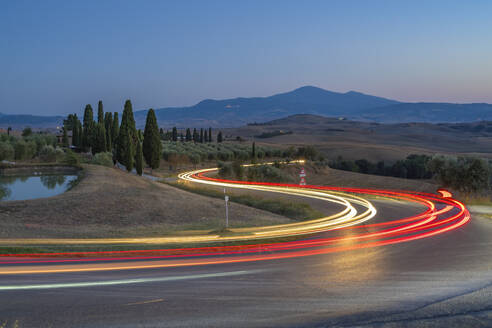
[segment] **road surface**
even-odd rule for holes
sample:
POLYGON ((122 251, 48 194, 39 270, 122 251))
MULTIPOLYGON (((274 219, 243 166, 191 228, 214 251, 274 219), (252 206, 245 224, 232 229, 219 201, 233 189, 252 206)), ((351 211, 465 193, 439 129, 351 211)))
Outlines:
POLYGON ((61 258, 3 258, 0 270, 0 327, 58 327, 318 327, 339 326, 414 327, 431 326, 454 327, 492 327, 492 222, 478 218, 436 234, 428 234, 463 221, 467 213, 446 222, 460 213, 459 205, 450 209, 445 198, 434 199, 435 211, 421 218, 422 208, 399 201, 369 198, 377 210, 377 215, 361 225, 319 232, 296 241, 248 249, 223 248, 217 253, 208 253, 203 250, 180 257, 140 258, 83 257, 75 262, 58 262, 61 258), (140 267, 129 270, 113 270, 99 271, 98 267, 113 268, 123 266, 140 267), (396 224, 386 223, 411 217, 415 219, 396 224), (34 268, 46 269, 48 273, 32 273, 34 268), (197 261, 218 263, 197 265, 197 261), (71 272, 64 268, 77 268, 71 272), (12 270, 24 273, 8 273, 12 270))

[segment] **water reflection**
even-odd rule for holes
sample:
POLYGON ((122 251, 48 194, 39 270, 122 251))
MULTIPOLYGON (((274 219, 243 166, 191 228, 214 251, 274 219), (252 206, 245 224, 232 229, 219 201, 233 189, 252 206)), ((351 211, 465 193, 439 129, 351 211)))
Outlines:
POLYGON ((41 182, 46 188, 50 189, 54 189, 57 185, 60 186, 64 185, 66 178, 66 176, 62 175, 48 175, 46 176, 41 176, 40 178, 41 182))
POLYGON ((57 174, 55 175, 29 176, 0 176, 0 200, 23 200, 53 196, 65 192, 73 183, 77 177, 76 175, 65 175, 57 174))

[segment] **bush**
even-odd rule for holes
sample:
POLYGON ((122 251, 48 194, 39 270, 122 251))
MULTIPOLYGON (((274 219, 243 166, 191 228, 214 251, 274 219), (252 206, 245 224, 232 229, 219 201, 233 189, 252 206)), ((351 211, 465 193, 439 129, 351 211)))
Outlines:
POLYGON ((29 160, 33 158, 36 152, 36 144, 32 141, 27 142, 21 139, 22 140, 17 140, 14 146, 15 158, 17 160, 29 160))
POLYGON ((429 161, 428 166, 429 170, 434 173, 436 180, 445 187, 449 187, 468 194, 480 192, 489 188, 490 172, 490 168, 487 162, 483 159, 470 157, 460 157, 456 158, 452 157, 436 156, 429 161))
POLYGON ((13 160, 15 155, 14 147, 11 144, 7 142, 0 142, 0 161, 5 160, 13 160))
POLYGON ((248 181, 276 182, 291 182, 291 178, 280 169, 269 165, 261 165, 257 166, 252 166, 248 168, 246 173, 248 181))
POLYGON ((50 145, 46 145, 40 150, 39 155, 39 157, 41 161, 46 162, 55 162, 63 158, 64 155, 63 150, 59 149, 61 148, 56 148, 50 145))
POLYGON ((73 166, 77 166, 80 164, 80 160, 76 153, 69 149, 65 154, 64 161, 65 164, 73 166))
POLYGON ((108 152, 102 152, 95 154, 93 158, 92 159, 91 164, 100 165, 110 167, 114 166, 113 165, 113 157, 112 153, 108 152))

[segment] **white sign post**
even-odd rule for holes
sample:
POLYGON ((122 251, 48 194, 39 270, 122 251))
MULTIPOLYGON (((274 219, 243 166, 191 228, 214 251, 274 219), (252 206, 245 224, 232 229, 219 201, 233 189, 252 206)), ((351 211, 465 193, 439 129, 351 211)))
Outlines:
POLYGON ((229 197, 230 196, 226 195, 226 189, 224 188, 225 201, 226 215, 226 228, 228 228, 228 205, 229 197))
POLYGON ((226 228, 228 228, 228 206, 229 196, 226 195, 225 198, 226 215, 226 228))

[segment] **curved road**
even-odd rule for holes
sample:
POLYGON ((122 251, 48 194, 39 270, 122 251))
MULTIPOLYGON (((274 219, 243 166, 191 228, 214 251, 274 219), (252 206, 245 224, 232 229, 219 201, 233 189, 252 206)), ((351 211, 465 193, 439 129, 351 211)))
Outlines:
MULTIPOLYGON (((0 327, 62 327, 256 327, 397 326, 420 327, 424 325, 486 327, 492 325, 492 260, 492 224, 483 219, 469 220, 468 211, 444 192, 434 195, 367 190, 343 190, 336 188, 308 186, 303 192, 313 192, 356 200, 349 192, 355 192, 369 203, 344 204, 347 213, 330 215, 328 222, 301 225, 305 236, 295 241, 253 243, 249 246, 221 246, 188 250, 163 250, 142 254, 94 254, 79 258, 72 255, 9 257, 0 258, 0 327), (360 216, 372 206, 378 211, 372 216, 360 216), (341 217, 347 220, 333 225, 341 217), (132 266, 134 270, 121 270, 132 266)), ((186 179, 198 179, 203 183, 235 184, 236 182, 213 180, 200 171, 181 176, 186 179)), ((236 187, 298 189, 292 186, 241 183, 236 187)), ((292 232, 292 226, 269 230, 292 232)))

